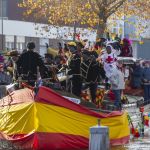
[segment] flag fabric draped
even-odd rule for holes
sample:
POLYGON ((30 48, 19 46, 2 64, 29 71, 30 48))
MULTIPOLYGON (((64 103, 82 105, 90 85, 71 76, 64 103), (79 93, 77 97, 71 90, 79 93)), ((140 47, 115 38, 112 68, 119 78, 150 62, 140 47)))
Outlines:
POLYGON ((92 111, 84 107, 74 103, 70 101, 48 88, 41 86, 38 93, 35 98, 33 90, 28 89, 24 89, 16 91, 12 94, 0 100, 0 138, 11 142, 19 147, 24 148, 42 150, 57 150, 55 149, 66 150, 81 149, 88 148, 89 138, 89 128, 93 126, 97 125, 98 119, 102 120, 101 121, 101 125, 108 126, 109 128, 109 133, 110 141, 111 145, 119 145, 127 143, 129 140, 129 135, 130 133, 128 124, 127 113, 125 112, 113 112, 109 114, 100 113, 92 111))

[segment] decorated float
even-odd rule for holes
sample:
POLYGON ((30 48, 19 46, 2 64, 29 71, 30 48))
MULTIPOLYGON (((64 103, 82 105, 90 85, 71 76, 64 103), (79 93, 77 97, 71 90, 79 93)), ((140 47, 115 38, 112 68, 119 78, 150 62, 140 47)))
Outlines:
MULTIPOLYGON (((134 128, 135 125, 132 123, 132 119, 125 110, 121 110, 111 109, 111 111, 108 111, 110 107, 106 107, 102 108, 101 106, 104 101, 110 104, 112 103, 104 96, 111 94, 110 91, 105 91, 104 87, 99 87, 97 93, 97 97, 96 106, 92 106, 88 92, 89 91, 83 91, 82 96, 82 100, 75 97, 70 93, 64 94, 63 90, 58 88, 57 90, 53 91, 49 85, 47 87, 43 86, 38 89, 31 88, 30 86, 25 86, 27 87, 22 89, 11 91, 7 90, 8 94, 0 100, 0 135, 1 141, 8 143, 13 147, 20 149, 33 149, 38 150, 49 149, 54 150, 58 149, 63 150, 83 149, 87 149, 89 145, 89 134, 90 136, 89 128, 98 124, 98 121, 100 118, 101 126, 109 126, 109 136, 111 145, 122 145, 128 143, 130 138, 130 125, 135 136, 137 132, 137 128, 134 128)), ((57 76, 54 74, 58 81, 59 82, 66 82, 68 78, 64 72, 60 72, 57 76)), ((133 104, 137 109, 137 101, 134 101, 133 104)), ((57 82, 52 85, 57 87, 57 82)), ((124 60, 120 59, 120 61, 127 62, 124 60)))
POLYGON ((60 95, 54 91, 49 88, 44 87, 40 87, 37 94, 32 90, 28 88, 17 90, 11 93, 7 96, 1 99, 0 104, 0 126, 1 140, 6 141, 17 147, 21 149, 49 149, 53 150, 60 149, 65 150, 80 149, 84 149, 88 148, 89 142, 89 128, 93 126, 97 125, 98 119, 100 119, 101 125, 108 126, 109 128, 109 133, 110 141, 111 145, 119 145, 126 144, 129 140, 130 131, 127 117, 127 113, 123 111, 114 111, 110 113, 105 113, 93 111, 85 107, 80 105, 80 100, 78 105, 67 98, 60 95))

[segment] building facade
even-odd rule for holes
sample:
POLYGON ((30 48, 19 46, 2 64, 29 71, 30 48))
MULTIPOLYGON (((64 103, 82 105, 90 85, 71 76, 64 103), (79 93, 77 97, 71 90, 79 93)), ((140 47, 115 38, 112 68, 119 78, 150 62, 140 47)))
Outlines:
MULTIPOLYGON (((23 15, 24 10, 23 9, 18 7, 18 3, 22 0, 0 0, 1 3, 2 1, 2 4, 0 8, 0 42, 0 50, 7 50, 16 49, 19 51, 21 51, 26 48, 26 43, 30 41, 31 41, 35 42, 37 51, 42 55, 44 55, 47 51, 47 43, 50 47, 54 48, 57 48, 58 44, 58 42, 64 41, 73 40, 74 27, 57 27, 49 26, 45 24, 41 24, 33 23, 31 18, 25 18, 23 15)), ((77 32, 82 32, 81 38, 85 39, 86 38, 87 38, 91 41, 95 40, 96 36, 96 33, 90 32, 89 31, 85 29, 77 28, 77 32)))
MULTIPOLYGON (((57 27, 49 26, 45 24, 39 24, 33 23, 31 18, 25 18, 23 15, 24 9, 18 7, 18 3, 22 0, 0 0, 1 3, 0 8, 0 50, 5 50, 16 49, 20 51, 21 51, 26 48, 26 43, 30 41, 34 41, 36 44, 36 48, 42 56, 43 54, 47 52, 47 43, 50 47, 57 48, 58 44, 58 42, 63 41, 73 40, 74 27, 57 27)), ((124 21, 125 19, 121 20, 116 20, 116 25, 111 26, 111 32, 118 35, 122 38, 126 37, 129 38, 132 36, 134 51, 134 56, 136 57, 140 57, 141 55, 141 51, 147 49, 148 49, 149 41, 148 43, 146 39, 146 45, 144 44, 139 46, 139 40, 142 40, 136 38, 136 30, 135 26, 124 21)), ((85 29, 77 28, 77 33, 81 33, 80 37, 82 38, 80 39, 89 39, 89 41, 95 41, 96 37, 96 31, 89 31, 85 29)), ((148 29, 142 36, 147 39, 149 39, 150 37, 150 23, 148 27, 148 29)), ((136 21, 135 16, 128 21, 135 23, 136 23, 136 21)), ((147 54, 149 52, 147 52, 143 54, 147 54)), ((149 58, 150 56, 150 51, 149 53, 149 58)), ((112 22, 109 23, 112 24, 112 22)))
MULTIPOLYGON (((26 48, 26 42, 27 44, 30 40, 31 41, 35 42, 37 51, 39 51, 40 54, 43 55, 47 52, 47 45, 48 45, 53 48, 58 48, 58 42, 68 41, 73 40, 73 36, 74 30, 72 27, 63 26, 65 27, 59 27, 49 26, 45 24, 36 24, 32 22, 28 22, 12 20, 3 20, 3 44, 4 50, 7 50, 16 49, 21 52, 22 50, 26 48)), ((94 41, 96 38, 96 32, 88 31, 87 29, 77 28, 77 32, 80 33, 82 32, 81 37, 83 39, 89 39, 89 41, 94 41)), ((0 29, 0 39, 2 42, 2 34, 1 36, 2 31, 0 29)), ((2 43, 0 43, 0 47, 2 47, 2 43)), ((1 25, 0 23, 0 27, 1 29, 1 25)))

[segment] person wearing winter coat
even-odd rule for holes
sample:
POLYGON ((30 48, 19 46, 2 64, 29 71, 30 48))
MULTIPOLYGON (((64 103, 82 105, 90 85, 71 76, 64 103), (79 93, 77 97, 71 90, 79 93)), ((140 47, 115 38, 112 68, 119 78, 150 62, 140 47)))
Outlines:
POLYGON ((135 88, 141 88, 142 79, 143 69, 140 65, 139 61, 138 63, 137 61, 136 64, 134 66, 132 76, 132 87, 135 88))
POLYGON ((109 79, 109 80, 111 84, 111 89, 113 92, 115 96, 115 100, 114 105, 119 109, 121 109, 121 94, 123 89, 125 89, 125 87, 124 74, 120 71, 122 70, 116 69, 114 69, 112 75, 109 79))
POLYGON ((150 102, 150 65, 147 63, 146 62, 143 70, 142 78, 144 90, 144 104, 149 104, 150 102))

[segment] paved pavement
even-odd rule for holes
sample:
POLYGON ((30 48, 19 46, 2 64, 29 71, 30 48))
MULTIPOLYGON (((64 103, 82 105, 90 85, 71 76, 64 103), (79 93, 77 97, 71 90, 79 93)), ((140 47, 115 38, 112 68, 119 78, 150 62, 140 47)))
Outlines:
POLYGON ((150 142, 149 138, 141 138, 137 139, 133 141, 132 140, 129 144, 122 146, 120 146, 112 147, 111 150, 150 150, 150 142))
MULTIPOLYGON (((131 135, 131 140, 129 144, 121 146, 112 147, 111 150, 150 150, 150 127, 144 127, 144 137, 142 138, 143 137, 137 138, 133 138, 131 135)), ((139 110, 140 109, 135 106, 135 105, 131 105, 133 106, 127 107, 124 109, 129 112, 129 116, 130 115, 134 125, 136 126, 140 121, 141 123, 141 117, 140 117, 141 115, 139 110)), ((129 101, 131 104, 131 102, 133 103, 142 98, 140 97, 129 97, 129 101)), ((145 106, 144 107, 144 113, 150 113, 150 104, 145 106)))

